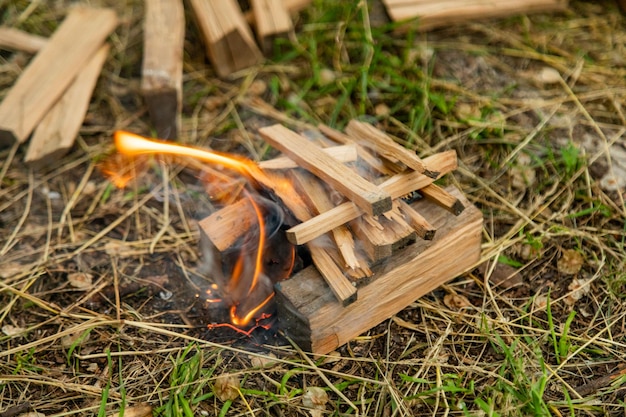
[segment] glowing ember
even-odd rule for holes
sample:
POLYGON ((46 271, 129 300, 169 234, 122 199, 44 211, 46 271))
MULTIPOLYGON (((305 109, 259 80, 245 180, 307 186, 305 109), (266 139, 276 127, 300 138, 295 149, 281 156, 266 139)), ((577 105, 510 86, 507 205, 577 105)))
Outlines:
MULTIPOLYGON (((249 335, 255 328, 267 326, 259 323, 269 317, 264 313, 273 300, 274 294, 264 270, 267 241, 267 227, 265 219, 268 215, 266 207, 262 207, 248 189, 243 188, 243 196, 250 204, 257 220, 257 229, 248 233, 259 232, 253 243, 242 245, 240 254, 232 266, 227 285, 222 288, 214 283, 206 291, 206 302, 213 303, 226 302, 229 306, 231 323, 213 324, 208 328, 228 327, 249 335), (217 296, 221 291, 225 292, 224 297, 217 296), (249 329, 244 331, 251 323, 256 323, 249 329)), ((253 185, 260 183, 265 187, 275 191, 287 190, 291 185, 276 181, 265 175, 254 162, 246 159, 183 145, 157 140, 148 139, 135 134, 123 131, 117 131, 114 136, 115 144, 119 154, 134 158, 142 155, 157 154, 191 158, 195 160, 231 169, 253 181, 253 185)), ((122 171, 121 163, 113 164, 109 160, 104 165, 103 171, 119 187, 124 187, 133 176, 122 171)), ((286 259, 288 270, 274 278, 278 280, 288 277, 295 261, 295 249, 290 245, 291 250, 286 259)), ((229 194, 221 188, 227 181, 219 180, 222 184, 208 184, 204 187, 213 191, 217 190, 217 194, 229 194)))

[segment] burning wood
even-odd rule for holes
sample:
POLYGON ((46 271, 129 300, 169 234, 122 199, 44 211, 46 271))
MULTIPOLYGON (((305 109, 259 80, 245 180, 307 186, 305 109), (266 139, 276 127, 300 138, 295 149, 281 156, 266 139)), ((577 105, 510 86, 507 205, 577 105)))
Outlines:
POLYGON ((163 153, 192 158, 231 170, 249 180, 235 193, 224 192, 232 201, 199 222, 202 248, 206 259, 211 261, 209 272, 217 287, 206 291, 222 290, 224 302, 230 306, 231 326, 246 328, 265 315, 274 298, 273 285, 278 289, 282 323, 285 329, 316 352, 326 352, 330 346, 368 328, 402 308, 409 302, 465 269, 474 261, 479 251, 481 215, 472 205, 464 211, 466 200, 454 189, 445 190, 433 184, 435 172, 438 178, 457 167, 455 151, 438 153, 423 160, 408 151, 400 151, 388 135, 352 121, 351 136, 326 128, 322 128, 358 155, 366 154, 368 159, 389 159, 401 173, 390 169, 385 176, 368 161, 351 158, 335 159, 337 150, 321 148, 304 137, 280 125, 261 128, 258 133, 270 144, 284 152, 286 156, 258 164, 242 158, 165 142, 149 140, 122 131, 115 134, 118 151, 128 154, 163 153), (456 244, 456 240, 464 241, 459 253, 464 259, 441 269, 444 274, 427 282, 417 271, 427 271, 429 278, 438 271, 441 261, 435 257, 456 244), (347 311, 357 311, 358 316, 371 316, 365 309, 368 304, 378 313, 360 321, 354 330, 347 330, 347 311), (340 317, 341 336, 327 334, 333 316, 340 317), (414 205, 402 199, 416 191, 425 197, 414 205), (306 246, 306 254, 296 263, 296 252, 290 243, 306 246), (318 318, 303 300, 311 300, 324 312, 318 318), (362 134, 376 137, 375 144, 366 151, 362 134), (290 278, 292 267, 303 262, 306 268, 290 278), (310 281, 313 293, 302 293, 310 281), (356 172, 368 172, 369 182, 356 172), (303 337, 293 325, 304 327, 303 337), (282 224, 293 227, 286 231, 282 224))

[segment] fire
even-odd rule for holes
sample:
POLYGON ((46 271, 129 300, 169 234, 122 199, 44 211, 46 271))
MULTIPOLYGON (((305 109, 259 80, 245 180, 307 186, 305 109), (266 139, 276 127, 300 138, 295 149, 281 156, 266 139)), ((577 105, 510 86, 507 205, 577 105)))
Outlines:
MULTIPOLYGON (((220 289, 226 291, 226 299, 230 306, 229 311, 232 324, 226 323, 208 326, 211 328, 225 326, 247 333, 258 327, 263 327, 258 322, 267 318, 264 312, 273 299, 275 293, 261 280, 266 279, 264 268, 267 242, 265 218, 267 214, 250 191, 244 188, 242 194, 249 202, 254 211, 257 222, 258 238, 253 242, 254 252, 252 265, 246 262, 251 253, 249 245, 244 245, 230 273, 228 285, 224 288, 219 288, 216 283, 206 290, 210 302, 222 302, 215 295, 220 289), (245 331, 241 330, 250 326, 252 322, 257 323, 250 329, 245 331)), ((265 186, 269 184, 271 189, 287 187, 286 185, 270 180, 253 161, 243 158, 169 142, 150 139, 124 131, 116 131, 114 137, 115 146, 119 154, 135 158, 142 155, 157 154, 189 158, 206 163, 227 168, 245 177, 255 186, 259 181, 265 186)), ((124 187, 133 176, 124 172, 108 160, 103 170, 118 187, 124 187)), ((287 261, 290 268, 286 275, 289 275, 295 259, 295 249, 291 246, 291 253, 287 261)))

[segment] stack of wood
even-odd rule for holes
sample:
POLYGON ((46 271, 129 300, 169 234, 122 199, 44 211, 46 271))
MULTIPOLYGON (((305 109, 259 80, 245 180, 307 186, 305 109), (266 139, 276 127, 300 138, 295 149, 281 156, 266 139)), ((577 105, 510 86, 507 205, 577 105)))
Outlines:
POLYGON ((82 123, 96 82, 110 48, 105 42, 108 35, 116 28, 118 20, 113 10, 82 7, 77 7, 72 10, 49 40, 6 28, 0 30, 0 45, 8 48, 21 50, 36 54, 0 104, 0 146, 25 143, 32 134, 25 162, 36 165, 53 162, 70 149, 82 123))
POLYGON ((568 0, 445 0, 382 0, 391 19, 396 22, 417 19, 417 29, 424 31, 478 19, 498 18, 517 14, 562 11, 567 8, 568 0))
MULTIPOLYGON (((288 240, 294 245, 306 245, 314 264, 276 286, 280 322, 284 331, 303 347, 317 353, 329 352, 399 311, 421 296, 472 267, 479 257, 482 216, 456 189, 444 189, 433 182, 458 167, 455 151, 441 152, 423 159, 399 144, 384 132, 369 124, 352 120, 343 133, 323 125, 318 126, 316 143, 280 124, 262 128, 258 131, 266 142, 282 152, 284 156, 260 163, 261 173, 255 174, 261 183, 287 179, 295 185, 296 195, 285 195, 276 187, 271 188, 298 221, 286 232, 288 240), (416 194, 423 198, 416 205, 411 202, 416 194)), ((213 252, 224 253, 257 221, 243 216, 242 203, 225 207, 200 222, 202 240, 213 252)))

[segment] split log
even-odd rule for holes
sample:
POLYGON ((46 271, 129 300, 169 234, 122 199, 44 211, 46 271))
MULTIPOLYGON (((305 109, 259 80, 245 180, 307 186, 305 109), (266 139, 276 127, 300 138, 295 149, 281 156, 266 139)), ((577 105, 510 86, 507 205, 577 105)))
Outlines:
POLYGON ((419 190, 422 195, 427 198, 449 211, 454 215, 458 215, 464 210, 464 206, 459 199, 452 195, 447 192, 436 184, 431 184, 419 190))
MULTIPOLYGON (((323 148, 323 151, 339 162, 344 163, 356 161, 358 156, 357 153, 356 146, 352 145, 345 145, 341 146, 336 146, 325 148, 323 148)), ((281 156, 273 159, 258 162, 259 167, 264 170, 273 169, 286 169, 297 168, 298 166, 293 160, 285 156, 281 156)))
POLYGON ((293 24, 287 8, 283 0, 252 0, 251 3, 253 10, 257 36, 259 43, 263 52, 267 54, 271 52, 273 48, 273 43, 276 38, 283 37, 287 37, 293 33, 293 24))
POLYGON ((8 27, 0 27, 0 49, 6 49, 14 51, 20 51, 33 54, 36 53, 46 45, 47 39, 43 37, 35 35, 16 29, 8 27))
POLYGON ((82 124, 89 105, 90 100, 98 78, 109 51, 109 45, 104 45, 89 61, 72 82, 60 98, 46 114, 38 125, 31 139, 27 153, 25 157, 25 162, 35 167, 58 162, 59 158, 65 155, 73 145, 82 124))
POLYGON ((487 19, 534 12, 541 12, 564 11, 568 5, 568 0, 501 0, 497 1, 487 0, 382 0, 386 7, 389 15, 393 21, 403 21, 418 18, 417 29, 425 31, 442 26, 448 26, 475 19, 487 19))
POLYGON ((202 35, 209 57, 218 76, 226 77, 236 71, 261 63, 263 57, 255 42, 250 29, 245 20, 236 0, 189 0, 202 35))
POLYGON ((395 163, 401 162, 410 168, 431 178, 436 178, 439 173, 427 168, 419 156, 414 152, 398 144, 384 132, 367 123, 351 120, 346 128, 346 132, 358 143, 362 145, 370 148, 383 157, 395 163))
POLYGON ((482 213, 464 199, 458 190, 447 190, 458 197, 469 207, 458 218, 426 200, 415 202, 413 207, 421 213, 438 229, 437 236, 431 241, 419 241, 397 252, 384 263, 372 268, 375 280, 359 288, 358 300, 348 306, 341 305, 327 286, 316 269, 311 266, 275 286, 279 325, 284 332, 302 348, 319 355, 330 352, 398 312, 418 298, 468 270, 479 260, 482 226, 482 213), (454 262, 450 262, 450 253, 454 253, 454 262))
POLYGON ((177 139, 180 122, 182 98, 183 50, 185 31, 185 25, 184 8, 181 0, 150 0, 145 3, 144 40, 141 86, 141 91, 147 105, 149 114, 158 137, 165 139, 177 139))
MULTIPOLYGON (((305 243, 327 232, 360 216, 364 212, 352 202, 346 202, 309 220, 295 226, 287 231, 287 236, 290 242, 297 245, 305 243)), ((419 173, 412 171, 394 175, 379 186, 394 199, 401 197, 413 191, 418 190, 432 183, 435 180, 419 173)), ((441 176, 457 168, 456 151, 447 151, 430 156, 423 161, 429 166, 436 167, 441 176)))
POLYGON ((413 209, 410 205, 403 201, 404 200, 399 199, 398 202, 400 210, 407 218, 410 225, 416 232, 419 237, 425 240, 432 240, 434 237, 436 232, 436 228, 429 223, 423 216, 413 209))
POLYGON ((67 17, 19 77, 0 105, 0 145, 6 145, 15 142, 23 143, 45 114, 60 97, 79 72, 102 45, 107 37, 117 25, 117 18, 113 10, 82 7, 77 7, 72 9, 67 17))
POLYGON ((271 145, 280 150, 303 167, 324 181, 352 201, 367 213, 374 215, 380 214, 391 209, 391 197, 379 187, 367 181, 323 152, 320 148, 311 143, 305 138, 281 125, 274 125, 258 129, 261 136, 271 145))

